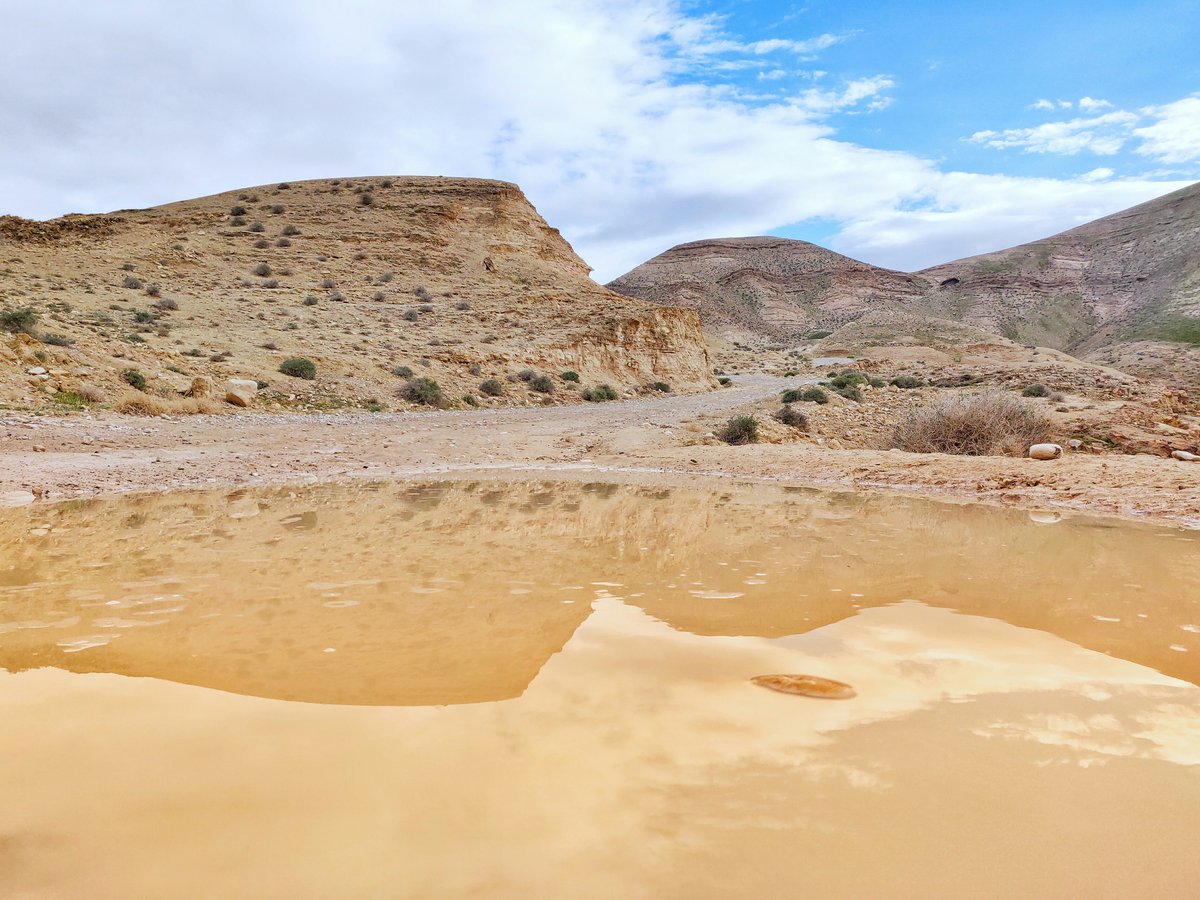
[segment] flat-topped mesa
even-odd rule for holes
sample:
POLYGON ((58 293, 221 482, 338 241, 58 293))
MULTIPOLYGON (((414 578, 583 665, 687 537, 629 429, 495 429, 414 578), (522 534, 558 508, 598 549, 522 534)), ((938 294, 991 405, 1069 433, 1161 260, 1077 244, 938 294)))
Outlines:
POLYGON ((146 392, 170 402, 199 378, 218 385, 237 377, 268 383, 256 402, 269 405, 403 407, 404 371, 438 381, 444 401, 505 405, 575 399, 577 386, 556 377, 568 368, 579 373, 582 386, 603 381, 631 391, 662 380, 681 391, 710 388, 711 366, 697 316, 689 310, 665 314, 657 305, 613 293, 590 280, 588 266, 513 184, 492 180, 431 177, 362 177, 274 184, 100 216, 74 215, 47 222, 0 218, 0 251, 9 262, 0 297, 4 309, 30 307, 40 319, 27 333, 0 340, 0 402, 36 407, 63 393, 117 401, 132 369, 146 378, 146 392), (529 392, 527 382, 507 377, 531 367, 554 377, 551 393, 529 392), (313 361, 316 379, 286 377, 278 369, 289 356, 313 361), (495 397, 480 386, 491 378, 503 388, 495 397), (28 369, 48 370, 31 382, 28 369))
POLYGON ((922 280, 907 274, 875 267, 807 242, 767 236, 713 239, 679 244, 608 284, 616 291, 660 303, 695 308, 707 327, 730 336, 764 335, 774 339, 797 338, 816 330, 831 330, 858 316, 880 300, 900 300, 921 295, 924 288, 922 280))

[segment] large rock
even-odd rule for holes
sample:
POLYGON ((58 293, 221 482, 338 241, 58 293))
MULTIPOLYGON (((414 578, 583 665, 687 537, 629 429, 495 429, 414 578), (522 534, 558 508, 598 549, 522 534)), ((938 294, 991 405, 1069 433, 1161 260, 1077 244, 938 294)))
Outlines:
POLYGON ((256 381, 247 379, 229 379, 225 385, 225 398, 227 402, 240 407, 251 407, 256 397, 258 388, 256 381))
POLYGON ((1037 460, 1052 460, 1060 457, 1063 451, 1061 446, 1053 443, 1042 443, 1032 445, 1029 450, 1029 458, 1037 460))

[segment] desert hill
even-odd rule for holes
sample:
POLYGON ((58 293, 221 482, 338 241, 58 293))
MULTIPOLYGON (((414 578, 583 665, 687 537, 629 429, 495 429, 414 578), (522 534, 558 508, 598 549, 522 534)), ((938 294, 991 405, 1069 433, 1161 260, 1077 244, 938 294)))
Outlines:
MULTIPOLYGON (((870 312, 898 313, 913 326, 898 337, 910 342, 924 332, 951 335, 946 323, 955 322, 1019 344, 1044 346, 1139 374, 1170 374, 1175 378, 1200 384, 1200 205, 1200 183, 1043 240, 906 274, 871 266, 804 242, 772 238, 713 239, 676 246, 610 283, 613 290, 658 302, 690 306, 698 310, 707 328, 728 338, 795 342, 837 331, 870 312)), ((961 337, 978 342, 977 333, 961 337)))
POLYGON ((696 313, 617 295, 588 279, 589 268, 513 184, 475 179, 376 177, 283 183, 107 215, 73 215, 45 222, 0 216, 0 364, 0 404, 19 407, 121 402, 186 410, 180 393, 224 395, 224 380, 237 377, 265 384, 255 404, 303 408, 402 408, 409 402, 398 395, 410 376, 436 379, 448 404, 510 405, 577 400, 580 388, 604 382, 628 392, 662 381, 679 391, 709 388, 711 367, 696 313), (293 356, 313 361, 313 380, 280 374, 280 363, 293 356), (550 376, 548 382, 516 378, 523 369, 550 376), (479 389, 488 378, 502 386, 498 396, 479 389), (565 371, 579 373, 579 383, 561 379, 565 371))
POLYGON ((677 245, 608 284, 614 291, 662 304, 697 309, 707 328, 738 340, 755 334, 783 340, 798 338, 814 331, 831 331, 880 304, 922 297, 930 286, 921 278, 872 266, 807 242, 773 237, 754 237, 705 240, 677 245))

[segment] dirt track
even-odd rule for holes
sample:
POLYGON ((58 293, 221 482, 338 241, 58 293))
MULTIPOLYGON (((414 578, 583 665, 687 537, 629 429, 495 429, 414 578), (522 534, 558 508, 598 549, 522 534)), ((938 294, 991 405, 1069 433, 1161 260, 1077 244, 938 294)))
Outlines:
POLYGON ((754 375, 723 391, 603 404, 531 409, 382 414, 356 413, 292 415, 254 414, 145 420, 113 415, 57 418, 12 414, 0 418, 0 501, 17 502, 25 491, 49 501, 119 492, 395 477, 501 468, 561 468, 660 472, 665 475, 762 478, 803 485, 883 489, 1031 507, 1063 508, 1200 526, 1200 465, 1147 456, 1072 455, 1051 463, 1011 458, 969 458, 857 450, 831 450, 804 444, 760 444, 736 447, 703 443, 704 418, 723 415, 776 393, 785 381, 754 375))

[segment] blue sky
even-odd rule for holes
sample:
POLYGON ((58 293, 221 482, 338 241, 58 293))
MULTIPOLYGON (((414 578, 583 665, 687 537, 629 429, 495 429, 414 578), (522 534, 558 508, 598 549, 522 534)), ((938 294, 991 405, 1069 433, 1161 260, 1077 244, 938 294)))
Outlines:
POLYGON ((741 0, 446 0, 433 4, 371 0, 213 0, 192 6, 148 0, 0 0, 0 25, 6 36, 7 74, 0 87, 0 211, 38 218, 149 205, 283 180, 378 174, 436 174, 499 178, 516 182, 605 281, 681 241, 770 233, 808 239, 876 264, 909 270, 1051 234, 1200 180, 1200 0, 1145 3, 745 2, 741 0))

